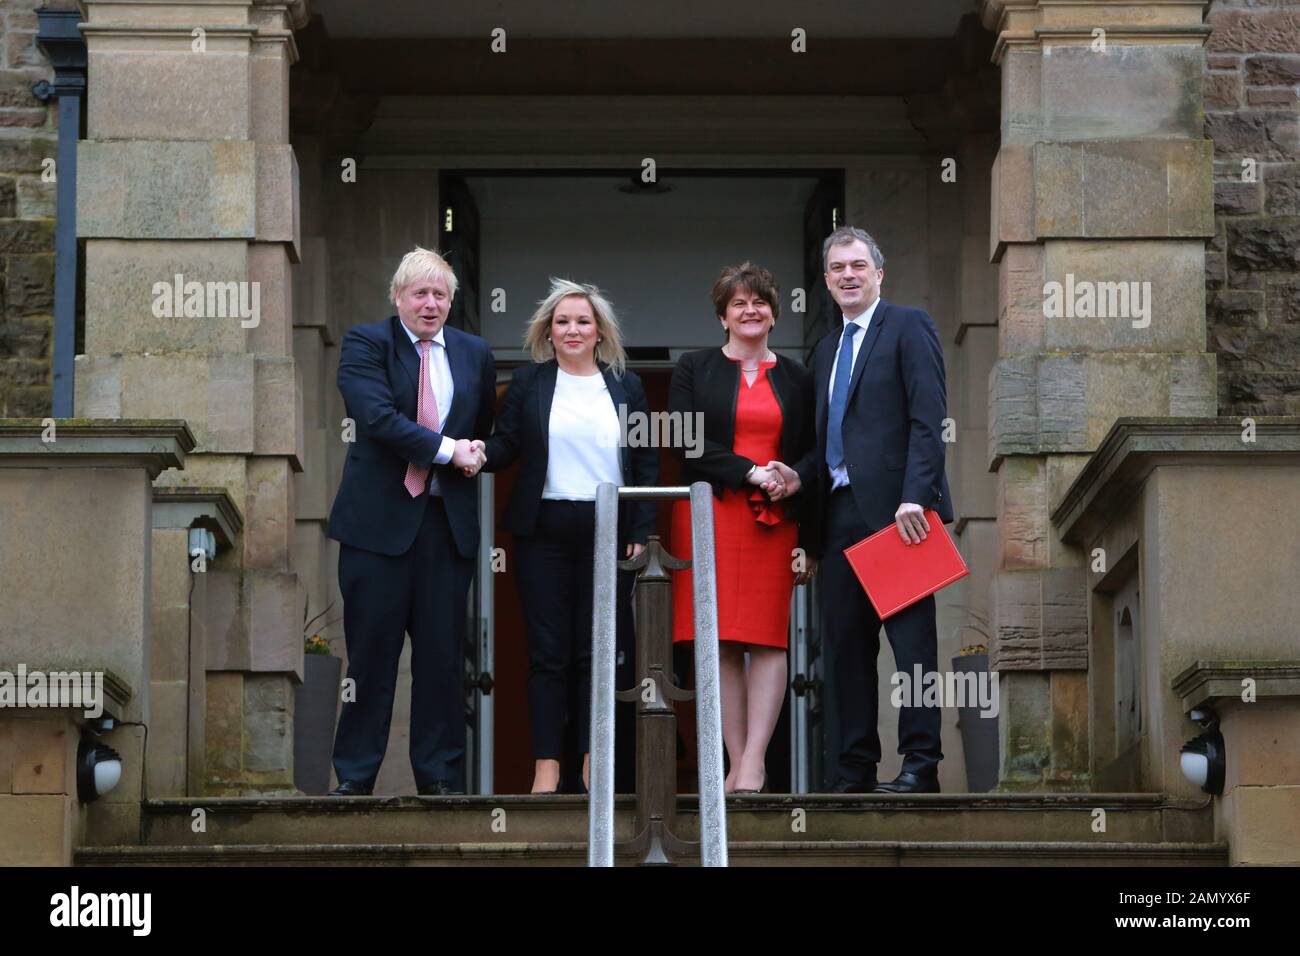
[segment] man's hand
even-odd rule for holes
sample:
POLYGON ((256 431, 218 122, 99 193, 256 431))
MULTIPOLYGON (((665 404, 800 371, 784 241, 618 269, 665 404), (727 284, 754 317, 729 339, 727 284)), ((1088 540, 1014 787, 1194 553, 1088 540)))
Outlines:
POLYGON ((458 439, 456 443, 451 462, 453 466, 460 468, 466 477, 474 477, 486 461, 485 444, 480 440, 458 439))
POLYGON ((926 536, 930 528, 922 507, 918 504, 904 502, 899 506, 895 516, 896 523, 900 536, 905 544, 919 544, 926 536))
POLYGON ((805 570, 796 573, 794 581, 795 586, 800 586, 809 583, 815 575, 818 569, 818 559, 810 557, 805 557, 805 570))
POLYGON ((629 543, 626 548, 625 557, 627 559, 632 559, 638 557, 645 549, 645 545, 640 543, 629 543))
POLYGON ((775 478, 764 484, 763 489, 773 501, 796 494, 801 489, 801 480, 796 471, 784 463, 775 460, 769 462, 766 468, 775 478))

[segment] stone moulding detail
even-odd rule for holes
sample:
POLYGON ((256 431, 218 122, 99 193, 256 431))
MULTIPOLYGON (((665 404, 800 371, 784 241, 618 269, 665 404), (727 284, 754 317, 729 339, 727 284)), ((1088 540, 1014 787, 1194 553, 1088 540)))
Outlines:
POLYGON ((1181 699, 1184 712, 1222 698, 1240 699, 1243 679, 1249 677, 1255 681, 1255 691, 1258 697, 1300 697, 1300 660, 1220 661, 1208 661, 1198 660, 1175 676, 1170 683, 1171 688, 1181 699))
POLYGON ((1091 538, 1102 516, 1130 501, 1133 493, 1159 463, 1224 463, 1224 456, 1234 456, 1233 461, 1250 461, 1265 464, 1300 461, 1300 417, 1256 417, 1256 441, 1242 441, 1243 417, 1188 418, 1160 418, 1124 417, 1118 418, 1050 517, 1065 542, 1082 546, 1091 538))
POLYGON ((183 467, 185 456, 195 448, 196 440, 185 421, 177 419, 158 420, 73 418, 69 419, 0 419, 0 467, 145 467, 152 479, 164 470, 183 467), (47 421, 54 422, 54 441, 43 441, 47 421))

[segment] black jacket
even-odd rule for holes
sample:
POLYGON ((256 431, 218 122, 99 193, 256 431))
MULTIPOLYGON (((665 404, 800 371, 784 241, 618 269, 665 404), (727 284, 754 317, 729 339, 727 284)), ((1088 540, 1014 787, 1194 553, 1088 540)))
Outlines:
MULTIPOLYGON (((549 421, 557 381, 558 363, 553 359, 547 362, 519 367, 514 372, 496 420, 496 430, 486 441, 486 470, 496 472, 521 459, 520 469, 502 520, 502 528, 518 535, 534 534, 549 463, 549 421)), ((619 543, 646 543, 656 529, 656 507, 654 501, 619 501, 619 543)), ((658 480, 658 456, 654 447, 629 448, 625 442, 621 444, 621 460, 624 484, 631 486, 654 486, 658 480)), ((627 370, 620 380, 607 365, 600 368, 616 411, 623 404, 629 412, 649 413, 643 385, 636 374, 627 370)))
POLYGON ((462 557, 471 558, 479 551, 477 480, 467 478, 451 464, 431 466, 445 436, 470 439, 491 430, 496 399, 494 359, 486 341, 450 326, 444 327, 447 356, 454 385, 454 399, 440 434, 416 423, 420 358, 396 315, 385 320, 351 328, 342 339, 337 381, 349 417, 356 422, 356 441, 348 448, 341 483, 330 513, 328 536, 350 546, 393 557, 407 552, 417 534, 427 501, 407 493, 403 483, 409 464, 428 466, 437 475, 456 548, 462 557))
MULTIPOLYGON (((672 451, 682 462, 682 484, 703 480, 711 484, 717 497, 726 489, 746 488, 746 476, 753 465, 767 465, 733 453, 735 422, 741 375, 739 363, 728 358, 718 347, 684 353, 678 361, 671 378, 668 402, 670 412, 703 413, 704 434, 698 457, 688 457, 692 450, 675 446, 672 451)), ((806 367, 779 354, 776 363, 767 374, 783 416, 779 459, 793 467, 808 455, 815 443, 813 379, 806 367)), ((800 522, 800 545, 815 557, 820 552, 812 550, 820 530, 820 497, 817 493, 817 471, 812 468, 807 475, 801 473, 801 491, 783 502, 791 517, 800 522)))

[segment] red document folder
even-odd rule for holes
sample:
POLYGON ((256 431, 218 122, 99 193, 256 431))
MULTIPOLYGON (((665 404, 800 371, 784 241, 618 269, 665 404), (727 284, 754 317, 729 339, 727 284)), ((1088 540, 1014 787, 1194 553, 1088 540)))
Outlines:
POLYGON ((896 525, 892 524, 844 550, 844 554, 865 590, 879 618, 883 620, 966 575, 969 571, 935 511, 927 509, 925 513, 930 529, 921 544, 904 544, 896 525))

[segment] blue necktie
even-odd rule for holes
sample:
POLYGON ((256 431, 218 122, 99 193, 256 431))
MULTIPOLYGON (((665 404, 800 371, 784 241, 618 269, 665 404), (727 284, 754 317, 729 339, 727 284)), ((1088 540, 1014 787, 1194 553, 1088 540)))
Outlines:
POLYGON ((826 463, 832 468, 839 466, 844 462, 842 427, 853 369, 853 353, 854 337, 862 327, 853 321, 845 324, 839 351, 829 410, 826 449, 826 463))

